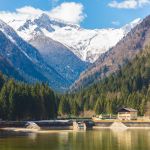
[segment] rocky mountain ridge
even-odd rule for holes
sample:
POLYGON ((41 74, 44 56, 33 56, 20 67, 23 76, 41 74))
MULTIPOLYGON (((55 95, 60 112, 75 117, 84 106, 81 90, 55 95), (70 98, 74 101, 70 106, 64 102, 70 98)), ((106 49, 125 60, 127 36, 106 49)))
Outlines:
POLYGON ((111 28, 107 29, 92 29, 94 30, 86 29, 82 28, 78 25, 68 23, 55 19, 51 18, 47 15, 46 14, 42 14, 34 18, 30 18, 26 20, 24 20, 22 24, 16 22, 18 21, 16 20, 7 21, 10 26, 12 26, 21 37, 28 42, 29 41, 33 39, 36 34, 42 33, 46 36, 62 44, 67 47, 78 57, 83 61, 89 62, 92 63, 96 61, 100 55, 104 53, 114 46, 135 26, 140 22, 139 18, 126 25, 121 28, 115 29, 111 28))
POLYGON ((143 49, 150 44, 150 16, 148 16, 139 24, 130 31, 123 39, 118 42, 116 46, 115 46, 105 53, 99 57, 95 63, 93 65, 80 75, 79 79, 76 81, 72 87, 73 90, 88 86, 96 82, 102 78, 111 74, 112 73, 116 72, 119 68, 130 61, 143 49))

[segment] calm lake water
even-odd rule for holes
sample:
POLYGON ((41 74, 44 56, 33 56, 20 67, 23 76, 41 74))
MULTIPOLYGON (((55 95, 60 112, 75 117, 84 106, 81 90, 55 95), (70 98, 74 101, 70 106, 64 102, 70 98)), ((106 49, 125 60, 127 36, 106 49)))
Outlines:
POLYGON ((59 133, 39 134, 30 134, 19 135, 10 134, 4 132, 0 132, 0 150, 150 150, 150 130, 135 130, 117 131, 113 131, 108 129, 106 130, 96 130, 84 132, 69 132, 65 131, 59 133))

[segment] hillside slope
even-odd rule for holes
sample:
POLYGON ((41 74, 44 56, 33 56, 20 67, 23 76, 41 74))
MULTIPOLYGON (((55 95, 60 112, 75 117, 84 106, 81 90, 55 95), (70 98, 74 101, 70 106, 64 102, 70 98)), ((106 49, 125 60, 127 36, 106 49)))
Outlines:
POLYGON ((79 113, 80 112, 89 111, 94 110, 96 114, 106 113, 108 114, 112 113, 116 113, 119 108, 124 107, 129 107, 134 108, 138 110, 139 115, 143 115, 145 113, 146 109, 150 109, 148 105, 150 101, 150 47, 146 47, 143 51, 136 55, 134 59, 122 68, 115 73, 112 74, 97 83, 96 83, 88 88, 83 89, 78 92, 66 95, 66 97, 65 98, 70 106, 71 107, 72 102, 76 101, 75 102, 77 106, 75 111, 79 113))
POLYGON ((72 89, 79 89, 83 87, 85 87, 95 82, 96 82, 102 78, 118 70, 120 67, 121 66, 125 64, 129 61, 133 59, 145 46, 149 44, 150 40, 150 16, 148 16, 139 24, 133 29, 114 47, 107 52, 100 56, 98 60, 89 68, 84 72, 81 74, 79 78, 72 87, 72 89))
POLYGON ((41 33, 38 33, 40 34, 34 36, 29 42, 32 45, 38 49, 44 60, 58 72, 67 80, 70 84, 70 85, 79 77, 80 73, 86 69, 90 64, 91 63, 84 62, 77 57, 70 49, 60 43, 55 41, 41 33))
POLYGON ((21 81, 25 81, 25 80, 13 66, 4 58, 0 55, 0 71, 4 73, 6 75, 11 78, 15 78, 17 80, 21 81))
POLYGON ((59 91, 63 91, 67 89, 69 86, 70 85, 68 81, 67 81, 52 67, 46 63, 41 55, 37 49, 28 43, 26 42, 21 38, 18 35, 13 29, 1 20, 0 21, 0 52, 1 56, 7 60, 19 73, 26 81, 31 82, 46 82, 54 89, 59 91))

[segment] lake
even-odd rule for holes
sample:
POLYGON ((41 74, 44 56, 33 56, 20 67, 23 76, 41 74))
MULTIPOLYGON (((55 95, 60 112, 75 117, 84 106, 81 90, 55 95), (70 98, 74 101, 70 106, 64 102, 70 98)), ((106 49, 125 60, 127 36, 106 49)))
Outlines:
POLYGON ((93 130, 84 132, 84 131, 75 132, 73 131, 62 131, 54 133, 39 134, 33 133, 25 134, 21 134, 17 133, 17 134, 5 132, 0 132, 0 150, 150 150, 150 130, 143 129, 133 130, 134 129, 130 130, 119 131, 106 129, 103 129, 99 130, 93 130))

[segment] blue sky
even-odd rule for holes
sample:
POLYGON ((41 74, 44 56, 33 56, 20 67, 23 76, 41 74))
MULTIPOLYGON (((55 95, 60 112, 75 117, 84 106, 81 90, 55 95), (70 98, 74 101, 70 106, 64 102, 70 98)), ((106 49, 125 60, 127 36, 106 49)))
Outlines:
POLYGON ((14 12, 17 8, 21 8, 27 6, 32 6, 30 7, 41 9, 46 11, 50 11, 56 7, 58 8, 61 4, 65 2, 66 3, 74 2, 76 4, 80 3, 80 6, 81 4, 83 8, 82 11, 82 19, 79 21, 81 26, 85 28, 92 28, 90 29, 97 28, 101 28, 114 27, 116 28, 121 26, 132 21, 137 18, 143 18, 148 15, 150 14, 150 0, 113 0, 115 1, 109 0, 60 0, 0 0, 0 11, 7 11, 14 12))

